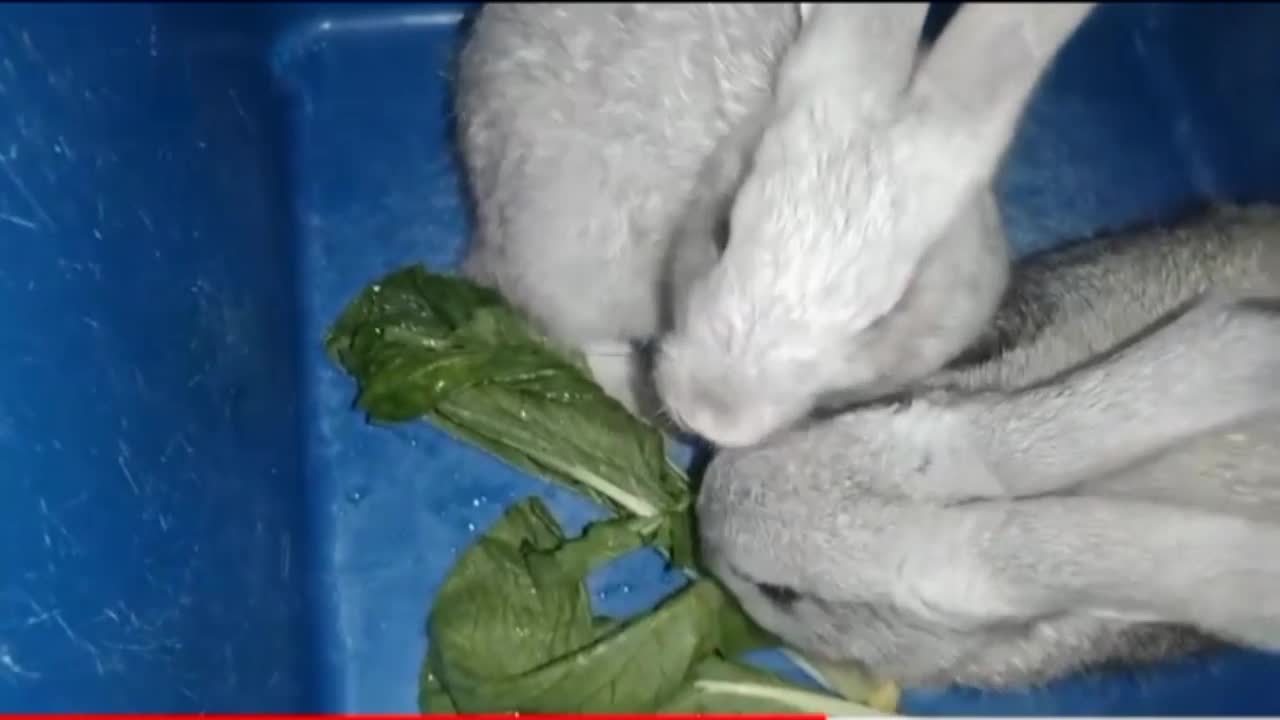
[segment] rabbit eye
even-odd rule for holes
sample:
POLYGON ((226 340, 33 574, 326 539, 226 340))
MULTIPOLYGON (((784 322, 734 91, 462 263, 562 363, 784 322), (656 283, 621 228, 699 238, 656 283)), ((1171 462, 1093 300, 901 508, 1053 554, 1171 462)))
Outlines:
POLYGON ((788 609, 800 600, 801 594, 793 588, 781 585, 770 583, 756 583, 758 590, 773 603, 783 609, 788 609))
POLYGON ((729 212, 726 210, 718 215, 717 219, 713 228, 713 241, 718 253, 723 254, 726 249, 729 242, 731 226, 729 212))

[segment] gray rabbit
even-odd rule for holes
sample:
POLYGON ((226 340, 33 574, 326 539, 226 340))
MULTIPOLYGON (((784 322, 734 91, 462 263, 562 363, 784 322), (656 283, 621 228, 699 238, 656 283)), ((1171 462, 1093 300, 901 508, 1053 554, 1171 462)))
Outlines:
POLYGON ((1007 276, 1007 250, 987 185, 1034 83, 1092 4, 974 5, 961 11, 915 74, 926 3, 583 3, 496 3, 484 5, 460 54, 457 82, 458 141, 476 215, 476 232, 463 266, 466 275, 495 288, 558 341, 584 352, 600 385, 633 409, 651 411, 659 396, 672 418, 719 443, 742 445, 799 419, 818 396, 868 396, 936 369, 973 339, 991 319, 1007 276), (677 332, 656 346, 657 388, 635 347, 649 345, 674 324, 677 332), (748 325, 729 342, 717 329, 746 317, 748 325), (779 316, 804 333, 777 336, 779 316), (777 340, 791 350, 780 355, 761 344, 777 340))
POLYGON ((643 399, 631 344, 650 340, 660 331, 668 245, 690 199, 697 196, 696 179, 718 144, 768 101, 778 60, 794 38, 801 16, 793 3, 489 3, 482 7, 460 54, 457 81, 458 142, 476 217, 476 231, 463 266, 467 276, 497 289, 555 339, 585 353, 599 384, 635 410, 643 399))
POLYGON ((1043 681, 1077 669, 1109 663, 1139 663, 1231 643, 1280 651, 1280 208, 1223 208, 1184 223, 1095 239, 1028 260, 1018 268, 991 331, 971 352, 896 401, 864 405, 787 432, 756 448, 724 451, 709 464, 697 508, 705 560, 761 624, 798 648, 830 659, 860 662, 907 686, 962 684, 998 687, 1043 681))

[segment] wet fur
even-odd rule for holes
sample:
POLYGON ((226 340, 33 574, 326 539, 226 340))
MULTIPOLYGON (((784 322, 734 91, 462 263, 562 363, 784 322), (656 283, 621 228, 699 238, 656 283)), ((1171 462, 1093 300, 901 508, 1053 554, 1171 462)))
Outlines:
POLYGON ((1176 225, 1116 234, 1031 258, 1020 267, 985 342, 897 402, 861 407, 796 430, 755 449, 723 451, 709 464, 698 506, 705 559, 761 624, 801 649, 839 660, 857 660, 908 686, 962 684, 1002 687, 1042 682, 1087 667, 1139 664, 1213 648, 1223 640, 1280 651, 1280 387, 1280 209, 1225 208, 1176 225))

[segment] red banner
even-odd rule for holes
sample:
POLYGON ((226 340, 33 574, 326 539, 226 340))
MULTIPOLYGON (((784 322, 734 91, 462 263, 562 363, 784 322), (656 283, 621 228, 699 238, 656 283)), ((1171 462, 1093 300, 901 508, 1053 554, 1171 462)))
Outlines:
POLYGON ((516 717, 522 720, 579 720, 586 717, 595 720, 649 720, 656 717, 666 720, 829 720, 825 715, 784 714, 698 715, 640 715, 610 714, 588 715, 511 713, 513 714, 445 715, 254 715, 247 714, 237 715, 99 714, 55 714, 42 715, 0 714, 0 720, 11 718, 15 719, 84 718, 110 718, 114 720, 125 720, 131 718, 142 720, 215 720, 219 718, 233 718, 237 720, 337 720, 341 719, 364 720, 418 720, 429 717, 458 717, 473 720, 511 720, 516 717))

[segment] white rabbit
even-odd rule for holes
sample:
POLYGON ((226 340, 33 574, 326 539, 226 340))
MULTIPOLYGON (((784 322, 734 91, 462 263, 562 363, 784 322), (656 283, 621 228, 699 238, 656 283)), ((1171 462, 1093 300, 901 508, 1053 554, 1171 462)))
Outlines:
POLYGON ((474 208, 477 229, 463 268, 467 276, 495 288, 560 343, 585 352, 600 385, 634 410, 643 404, 631 345, 652 340, 659 333, 668 245, 689 200, 700 196, 696 180, 718 143, 769 100, 778 59, 794 38, 800 19, 795 3, 490 3, 482 7, 460 54, 457 77, 458 142, 474 208))
POLYGON ((798 37, 784 57, 761 139, 732 205, 728 244, 718 262, 694 281, 669 333, 656 345, 656 390, 673 420, 718 445, 736 447, 754 444, 798 421, 815 408, 884 396, 942 367, 972 342, 990 320, 1008 282, 1009 253, 990 185, 1034 86, 1092 7, 1092 3, 965 4, 923 57, 917 45, 927 6, 812 3, 798 37))
POLYGON ((1112 662, 1140 662, 1212 647, 1215 639, 1280 652, 1280 208, 1221 209, 1193 222, 1094 240, 1031 259, 1018 270, 983 350, 928 379, 931 389, 905 399, 859 408, 785 432, 756 448, 724 451, 710 463, 697 508, 705 560, 761 624, 798 648, 836 660, 859 661, 906 685, 964 684, 1002 686, 1041 681, 1081 668, 1112 662))

